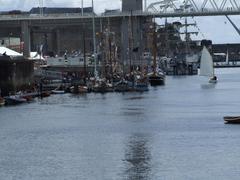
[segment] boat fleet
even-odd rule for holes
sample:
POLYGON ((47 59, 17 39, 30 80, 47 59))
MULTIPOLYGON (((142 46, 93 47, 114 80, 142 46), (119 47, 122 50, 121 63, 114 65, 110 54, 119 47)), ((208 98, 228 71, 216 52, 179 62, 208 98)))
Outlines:
MULTIPOLYGON (((90 78, 85 84, 69 83, 62 83, 54 89, 50 89, 46 82, 42 82, 37 86, 35 91, 31 92, 17 92, 16 94, 3 97, 0 96, 0 106, 9 105, 16 105, 30 102, 37 97, 42 98, 50 96, 52 94, 63 94, 67 93, 78 94, 90 93, 91 92, 96 93, 119 92, 143 92, 149 90, 149 84, 154 86, 159 85, 165 85, 165 75, 162 76, 162 79, 156 79, 152 85, 151 81, 147 76, 143 77, 141 75, 133 74, 127 78, 122 78, 117 81, 113 82, 103 78, 102 79, 98 78, 90 78)), ((52 88, 55 86, 51 86, 52 88)))

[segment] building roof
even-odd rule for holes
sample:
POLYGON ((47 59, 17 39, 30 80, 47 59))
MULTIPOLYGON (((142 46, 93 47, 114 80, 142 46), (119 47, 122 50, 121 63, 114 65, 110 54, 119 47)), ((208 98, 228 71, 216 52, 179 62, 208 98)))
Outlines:
MULTIPOLYGON (((40 7, 35 7, 31 9, 29 13, 32 14, 38 14, 40 13, 40 9, 43 13, 44 14, 56 14, 73 13, 82 13, 82 8, 69 8, 53 7, 43 7, 41 10, 40 7)), ((92 7, 85 7, 87 8, 83 8, 83 12, 86 13, 92 13, 92 7)))

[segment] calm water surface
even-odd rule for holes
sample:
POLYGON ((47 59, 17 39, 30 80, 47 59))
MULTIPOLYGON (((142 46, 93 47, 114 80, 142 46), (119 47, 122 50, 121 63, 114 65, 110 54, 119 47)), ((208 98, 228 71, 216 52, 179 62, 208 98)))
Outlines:
POLYGON ((207 78, 198 76, 180 77, 167 77, 167 83, 165 87, 153 88, 147 93, 128 93, 90 94, 81 96, 67 95, 55 95, 42 100, 36 99, 33 103, 17 106, 0 108, 0 179, 9 180, 155 180, 168 179, 187 180, 225 179, 239 180, 240 174, 240 125, 224 125, 222 116, 229 115, 240 115, 240 69, 217 70, 219 81, 218 85, 208 85, 207 78))

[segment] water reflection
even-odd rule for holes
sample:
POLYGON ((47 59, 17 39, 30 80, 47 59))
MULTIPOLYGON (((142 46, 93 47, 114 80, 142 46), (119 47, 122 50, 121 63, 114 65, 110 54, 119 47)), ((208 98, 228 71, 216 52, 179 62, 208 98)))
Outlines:
POLYGON ((216 84, 210 83, 208 84, 201 84, 201 88, 204 89, 214 89, 216 86, 216 84))
POLYGON ((136 134, 132 136, 131 136, 126 146, 125 157, 124 164, 125 168, 124 173, 124 179, 135 180, 146 180, 150 179, 151 169, 151 153, 148 146, 149 146, 148 137, 142 134, 136 134))

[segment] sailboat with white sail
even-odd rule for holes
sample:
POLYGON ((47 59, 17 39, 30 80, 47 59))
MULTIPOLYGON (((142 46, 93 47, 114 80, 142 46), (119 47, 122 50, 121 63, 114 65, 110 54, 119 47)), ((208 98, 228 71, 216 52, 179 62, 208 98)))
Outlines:
POLYGON ((202 52, 200 64, 200 76, 205 76, 210 77, 209 82, 210 83, 217 83, 217 78, 215 74, 214 69, 213 59, 210 53, 206 47, 204 45, 202 52))

